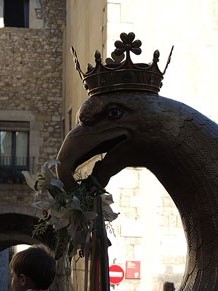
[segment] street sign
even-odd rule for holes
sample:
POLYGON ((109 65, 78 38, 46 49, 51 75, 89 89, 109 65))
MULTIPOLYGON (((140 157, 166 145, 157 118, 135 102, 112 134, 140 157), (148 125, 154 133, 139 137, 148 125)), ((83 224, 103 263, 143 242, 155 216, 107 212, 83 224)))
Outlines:
POLYGON ((124 271, 122 267, 118 265, 112 265, 109 267, 109 271, 110 283, 112 285, 118 285, 124 278, 124 271))
POLYGON ((126 279, 140 279, 141 275, 140 274, 140 268, 141 262, 139 261, 126 261, 126 265, 125 276, 126 279))

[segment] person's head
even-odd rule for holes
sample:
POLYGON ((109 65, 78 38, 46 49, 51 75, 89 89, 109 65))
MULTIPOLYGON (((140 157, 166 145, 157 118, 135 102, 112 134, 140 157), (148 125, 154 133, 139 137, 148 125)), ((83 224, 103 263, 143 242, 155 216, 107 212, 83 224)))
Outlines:
POLYGON ((10 263, 10 267, 12 275, 11 286, 13 291, 23 291, 29 289, 41 290, 45 290, 49 288, 53 281, 56 273, 56 264, 55 260, 52 255, 50 255, 46 248, 43 246, 36 245, 24 250, 17 253, 13 256, 10 263))

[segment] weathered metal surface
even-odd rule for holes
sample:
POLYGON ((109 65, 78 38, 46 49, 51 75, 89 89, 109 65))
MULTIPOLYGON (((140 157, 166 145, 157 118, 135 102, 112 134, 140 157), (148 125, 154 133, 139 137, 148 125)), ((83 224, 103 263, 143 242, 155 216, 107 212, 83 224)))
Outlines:
POLYGON ((73 188, 76 184, 71 174, 79 164, 97 154, 107 153, 102 162, 97 162, 93 170, 93 174, 104 187, 111 177, 127 166, 144 166, 153 172, 166 189, 174 201, 180 213, 187 239, 188 248, 186 269, 180 290, 218 290, 218 190, 218 126, 213 122, 195 110, 181 103, 157 95, 153 95, 141 92, 132 92, 124 91, 93 96, 84 103, 79 114, 80 124, 67 135, 58 155, 58 159, 62 162, 57 169, 58 174, 67 189, 73 188))

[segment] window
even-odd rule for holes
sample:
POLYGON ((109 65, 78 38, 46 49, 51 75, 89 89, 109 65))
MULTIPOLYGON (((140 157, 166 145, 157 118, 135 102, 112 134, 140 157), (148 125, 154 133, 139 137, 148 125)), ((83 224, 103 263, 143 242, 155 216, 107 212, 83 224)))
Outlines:
POLYGON ((0 182, 5 183, 22 183, 24 180, 21 171, 29 169, 29 122, 20 122, 18 123, 14 122, 10 122, 0 121, 0 182))
POLYGON ((5 0, 4 3, 4 23, 5 27, 29 27, 29 0, 5 0))

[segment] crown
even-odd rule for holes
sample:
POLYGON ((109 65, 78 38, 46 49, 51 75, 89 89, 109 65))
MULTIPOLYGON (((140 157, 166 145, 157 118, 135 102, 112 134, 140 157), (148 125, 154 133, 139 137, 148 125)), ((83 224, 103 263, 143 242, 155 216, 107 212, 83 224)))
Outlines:
POLYGON ((95 60, 96 66, 94 67, 88 63, 87 72, 83 73, 80 66, 75 49, 72 46, 72 52, 77 70, 83 82, 85 89, 88 90, 88 95, 90 96, 103 93, 124 90, 128 91, 131 90, 137 90, 144 91, 149 93, 158 94, 162 85, 162 80, 170 61, 173 49, 173 45, 170 53, 165 68, 163 72, 160 71, 157 64, 159 60, 160 53, 157 49, 153 54, 153 60, 151 64, 139 63, 133 63, 130 57, 130 52, 131 52, 137 55, 141 54, 141 46, 142 42, 139 40, 135 40, 135 34, 131 32, 127 34, 122 32, 120 35, 120 40, 115 41, 115 50, 112 52, 111 57, 106 59, 105 64, 102 63, 101 53, 98 51, 95 52, 95 60))

